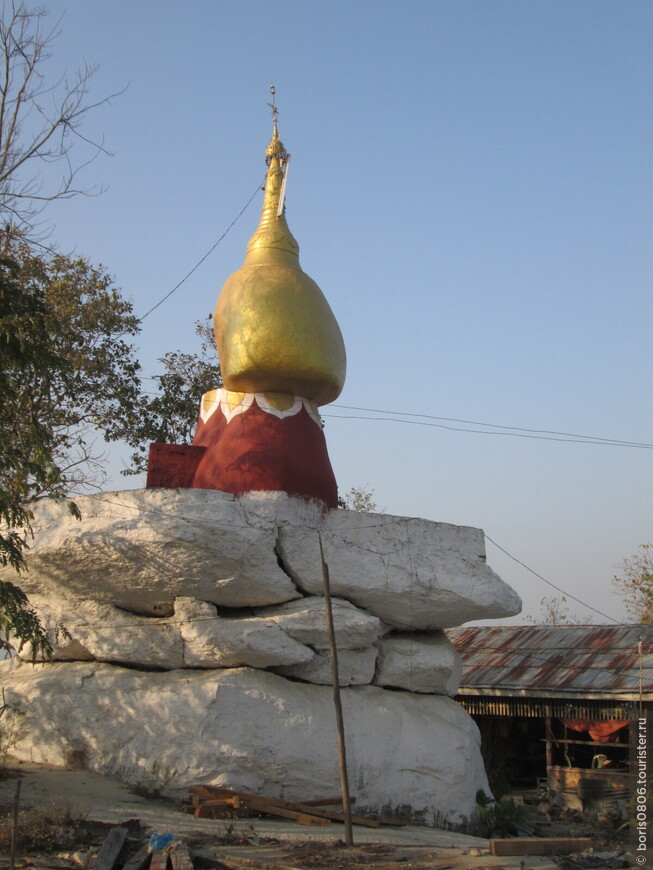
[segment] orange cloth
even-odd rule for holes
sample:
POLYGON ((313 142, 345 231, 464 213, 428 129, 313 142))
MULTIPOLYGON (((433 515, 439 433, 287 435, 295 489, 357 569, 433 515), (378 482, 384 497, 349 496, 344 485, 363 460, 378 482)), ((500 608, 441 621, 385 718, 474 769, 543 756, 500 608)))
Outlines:
POLYGON ((593 741, 600 743, 617 742, 612 739, 617 732, 623 728, 629 725, 629 721, 619 720, 600 720, 578 719, 562 719, 564 725, 572 730, 581 732, 588 731, 593 741))

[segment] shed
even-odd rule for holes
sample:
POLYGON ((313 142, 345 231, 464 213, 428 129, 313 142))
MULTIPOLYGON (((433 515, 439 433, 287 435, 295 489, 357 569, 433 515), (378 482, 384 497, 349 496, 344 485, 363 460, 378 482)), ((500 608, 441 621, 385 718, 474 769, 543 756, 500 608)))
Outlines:
POLYGON ((627 795, 634 749, 640 721, 645 719, 653 698, 653 625, 547 625, 543 626, 489 626, 452 629, 446 632, 463 660, 463 672, 457 701, 473 716, 479 726, 487 772, 495 793, 514 787, 526 788, 545 785, 566 795, 577 794, 584 807, 627 795))

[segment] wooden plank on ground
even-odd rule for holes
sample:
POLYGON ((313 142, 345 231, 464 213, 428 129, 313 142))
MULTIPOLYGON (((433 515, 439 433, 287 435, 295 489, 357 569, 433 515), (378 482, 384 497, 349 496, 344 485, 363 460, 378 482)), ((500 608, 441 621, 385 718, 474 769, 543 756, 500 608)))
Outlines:
POLYGON ((230 797, 237 793, 235 790, 227 788, 208 785, 189 786, 188 789, 189 793, 205 798, 230 797))
POLYGON ((256 809, 260 812, 271 815, 294 820, 303 825, 331 826, 331 820, 307 813, 297 811, 272 803, 268 804, 262 801, 256 802, 256 809))
POLYGON ((240 797, 236 795, 228 797, 214 798, 205 800, 201 800, 198 804, 198 806, 209 807, 227 807, 239 808, 242 802, 240 797))
POLYGON ((117 826, 111 829, 101 846, 96 859, 92 866, 92 870, 113 870, 127 837, 128 831, 126 827, 117 826))
MULTIPOLYGON (((249 793, 243 792, 228 788, 209 785, 188 786, 189 793, 195 797, 204 799, 219 798, 223 797, 226 798, 238 795, 242 797, 249 796, 249 793)), ((315 799, 303 800, 298 802, 307 806, 325 806, 338 805, 342 804, 342 796, 335 796, 315 799)), ((355 803, 356 797, 350 797, 350 803, 355 803)))
MULTIPOLYGON (((342 805, 342 796, 341 796, 326 798, 305 800, 303 799, 298 802, 306 806, 323 806, 342 805)), ((350 803, 355 803, 356 798, 350 797, 350 803)))
POLYGON ((489 843, 491 855, 496 856, 544 855, 561 854, 567 854, 589 850, 594 842, 589 838, 518 838, 507 839, 490 839, 489 843))
POLYGON ((150 852, 147 844, 145 844, 130 857, 125 863, 122 870, 143 870, 150 860, 150 852))
POLYGON ((227 803, 222 803, 210 806, 203 804, 194 809, 193 814, 195 818, 214 818, 218 819, 223 818, 231 819, 236 818, 245 818, 256 814, 251 811, 249 807, 243 806, 236 808, 227 803))
POLYGON ((150 866, 150 870, 167 870, 169 855, 166 849, 152 853, 152 856, 150 866))
MULTIPOLYGON (((196 818, 207 818, 222 804, 229 804, 235 808, 244 810, 244 815, 248 809, 270 814, 269 806, 276 806, 296 813, 344 823, 346 817, 342 811, 324 809, 320 807, 341 803, 341 798, 329 798, 297 802, 247 793, 213 786, 202 785, 200 786, 190 786, 188 790, 193 796, 193 802, 197 801, 194 813, 196 818)), ((374 828, 380 827, 380 822, 357 814, 351 818, 353 824, 374 828)))
POLYGON ((241 868, 247 868, 253 870, 306 870, 306 868, 297 867, 286 863, 281 864, 277 862, 271 863, 268 861, 242 857, 229 854, 225 856, 222 852, 217 852, 216 856, 219 861, 221 866, 228 870, 241 870, 241 868))
POLYGON ((191 855, 188 847, 185 844, 179 843, 176 848, 171 849, 169 856, 172 870, 194 870, 194 867, 191 855))
MULTIPOLYGON (((303 814, 305 813, 326 819, 342 822, 344 821, 344 815, 342 812, 327 810, 299 802, 285 801, 281 799, 264 797, 256 795, 246 795, 243 793, 239 793, 242 800, 247 802, 251 807, 258 807, 262 800, 269 805, 273 805, 289 809, 303 814)), ((381 826, 378 821, 361 816, 352 816, 352 823, 363 826, 377 828, 381 826)))

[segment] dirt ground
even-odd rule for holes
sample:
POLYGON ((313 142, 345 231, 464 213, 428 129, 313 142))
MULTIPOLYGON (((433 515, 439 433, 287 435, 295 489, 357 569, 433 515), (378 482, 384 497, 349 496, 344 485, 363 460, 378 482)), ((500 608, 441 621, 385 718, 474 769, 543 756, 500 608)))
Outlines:
MULTIPOLYGON (((408 870, 483 870, 487 868, 519 868, 523 870, 550 870, 562 866, 550 857, 538 856, 501 858, 490 856, 488 840, 456 833, 415 827, 354 828, 354 848, 346 848, 343 843, 344 826, 335 822, 330 828, 311 828, 271 818, 224 820, 196 819, 181 811, 181 803, 137 794, 116 780, 83 770, 63 770, 42 765, 16 763, 7 767, 0 779, 0 870, 8 866, 12 812, 20 782, 18 831, 24 838, 16 851, 16 868, 39 868, 57 870, 85 870, 92 866, 99 849, 112 827, 128 824, 130 833, 116 868, 123 866, 126 856, 143 848, 152 833, 175 833, 172 849, 189 850, 195 870, 232 870, 245 867, 254 870, 408 870)), ((544 825, 538 836, 591 836, 597 848, 619 848, 618 838, 608 843, 604 821, 588 822, 571 817, 544 825)))

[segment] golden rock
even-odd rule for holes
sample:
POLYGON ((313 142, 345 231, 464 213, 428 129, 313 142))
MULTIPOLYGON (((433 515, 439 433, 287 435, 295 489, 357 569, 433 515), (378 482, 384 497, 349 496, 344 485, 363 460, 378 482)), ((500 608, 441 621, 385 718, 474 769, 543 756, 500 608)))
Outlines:
POLYGON ((319 287, 300 267, 298 245, 287 225, 282 200, 283 181, 289 158, 279 138, 275 117, 273 136, 266 151, 267 172, 262 215, 257 229, 249 242, 243 266, 226 280, 214 312, 215 335, 225 388, 231 391, 290 394, 305 397, 320 406, 334 401, 342 391, 346 370, 346 355, 341 331, 327 301, 319 287))

